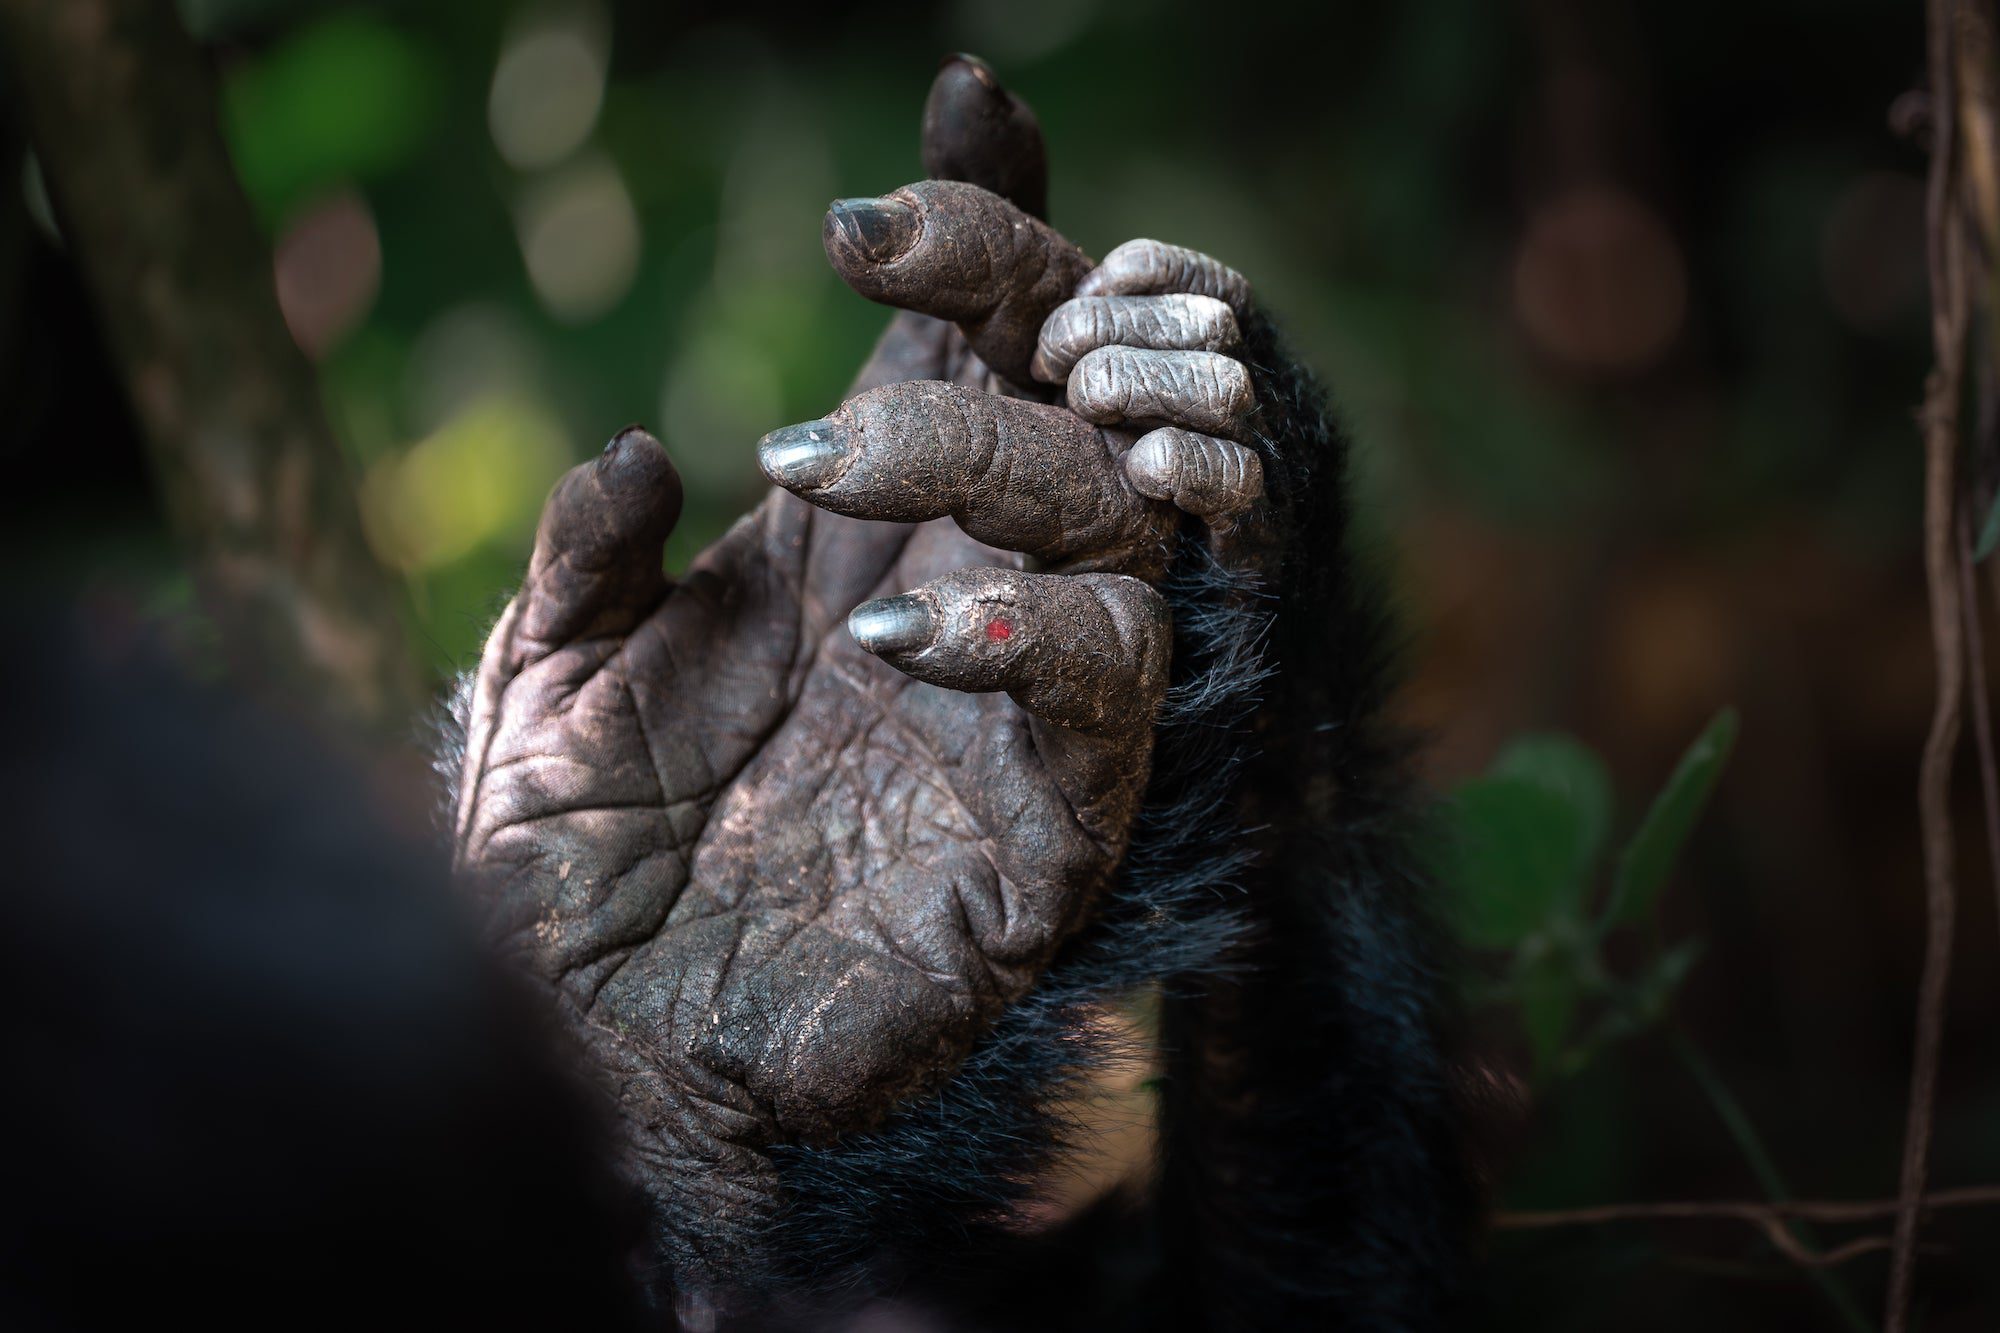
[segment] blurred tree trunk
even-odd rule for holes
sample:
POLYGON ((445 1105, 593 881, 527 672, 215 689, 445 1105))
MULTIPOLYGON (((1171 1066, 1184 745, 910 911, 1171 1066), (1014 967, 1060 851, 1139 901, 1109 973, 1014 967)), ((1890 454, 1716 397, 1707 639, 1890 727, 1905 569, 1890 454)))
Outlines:
MULTIPOLYGON (((89 289, 148 442, 157 482, 172 524, 187 550, 205 610, 217 621, 233 666, 258 680, 295 690, 323 711, 380 727, 400 725, 420 699, 417 675, 405 646, 399 591, 365 545, 349 471, 324 414, 313 369, 291 339, 276 300, 270 252, 234 173, 220 132, 214 76, 168 0, 0 0, 0 36, 68 247, 89 289)), ((89 467, 89 440, 71 442, 78 466, 89 467)))

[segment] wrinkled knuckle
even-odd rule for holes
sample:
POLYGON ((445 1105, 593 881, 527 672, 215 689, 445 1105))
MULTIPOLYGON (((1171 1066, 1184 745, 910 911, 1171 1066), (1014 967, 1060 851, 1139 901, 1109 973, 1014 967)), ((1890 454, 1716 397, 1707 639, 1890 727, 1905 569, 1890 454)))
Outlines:
POLYGON ((1073 300, 1058 309, 1044 325, 1039 341, 1039 352, 1048 369, 1056 375, 1066 373, 1089 349, 1105 341, 1098 332, 1101 320, 1093 301, 1073 300))
POLYGON ((1126 476, 1143 495, 1170 502, 1189 513, 1205 517, 1220 517, 1240 512, 1261 499, 1263 484, 1261 460, 1255 452, 1236 443, 1179 428, 1164 428, 1141 438, 1126 455, 1126 476))
POLYGON ((1228 304, 1216 297, 1208 295, 1189 294, 1184 297, 1203 331, 1203 346, 1209 350, 1221 352, 1234 348, 1240 343, 1240 329, 1234 312, 1228 304))
POLYGON ((1120 330, 1115 297, 1090 302, 1085 308, 1086 326, 1082 333, 1082 340, 1090 347, 1102 346, 1120 341, 1120 330))
POLYGON ((1171 651, 1172 617, 1166 599, 1144 581, 1124 575, 1107 575, 1093 581, 1090 589, 1110 620, 1122 657, 1135 673, 1133 683, 1150 709, 1164 684, 1166 660, 1171 651))
POLYGON ((1103 266, 1108 269, 1137 270, 1143 267, 1149 250, 1155 243, 1143 238, 1135 238, 1119 244, 1106 256, 1103 266))
POLYGON ((1198 465, 1186 482, 1185 507, 1205 515, 1220 516, 1237 513, 1253 504, 1262 495, 1262 467, 1260 458, 1251 450, 1229 441, 1208 439, 1198 455, 1198 465))
POLYGON ((1128 479, 1139 492, 1149 498, 1164 501, 1175 501, 1183 466, 1182 455, 1177 445, 1178 432, 1171 429, 1161 429, 1143 436, 1125 455, 1123 466, 1128 479))
POLYGON ((1076 362, 1069 379, 1068 400, 1071 409, 1087 420, 1102 421, 1107 413, 1114 410, 1118 393, 1119 365, 1117 353, 1123 349, 1108 347, 1094 350, 1076 362))
POLYGON ((1248 414, 1255 404, 1254 388, 1247 370, 1238 360, 1217 354, 1209 354, 1207 369, 1212 378, 1217 401, 1231 417, 1240 417, 1248 414))

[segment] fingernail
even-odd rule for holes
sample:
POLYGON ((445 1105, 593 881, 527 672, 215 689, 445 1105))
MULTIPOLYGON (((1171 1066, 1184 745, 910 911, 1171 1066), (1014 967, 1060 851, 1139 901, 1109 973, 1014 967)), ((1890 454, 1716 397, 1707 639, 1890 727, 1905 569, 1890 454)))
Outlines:
POLYGON ((1163 429, 1144 435, 1124 456, 1123 465, 1126 476, 1141 494, 1156 500, 1169 501, 1173 500, 1179 460, 1171 442, 1173 438, 1163 429))
POLYGON ((846 471, 850 458, 848 431, 827 418, 780 428, 763 437, 758 446, 758 463, 765 475, 774 482, 791 489, 817 489, 832 484, 846 471))
POLYGON ((626 427, 613 436, 595 460, 594 471, 598 486, 609 490, 650 493, 673 477, 677 483, 677 476, 662 444, 643 428, 634 425, 626 427))
POLYGON ((921 220, 916 209, 905 203, 885 197, 835 200, 829 211, 829 223, 834 233, 845 246, 871 262, 889 262, 902 256, 914 246, 921 232, 921 220))
POLYGON ((935 635, 935 617, 926 600, 912 593, 864 602, 850 613, 847 624, 851 634, 864 650, 876 654, 900 652, 928 645, 935 635))
POLYGON ((622 428, 609 440, 598 459, 600 469, 618 467, 632 460, 636 453, 644 451, 649 444, 658 448, 658 444, 642 426, 635 423, 622 428))
POLYGON ((940 63, 942 69, 957 64, 964 65, 975 79, 988 89, 998 91, 999 83, 997 76, 989 65, 979 57, 973 54, 960 52, 946 55, 940 63))

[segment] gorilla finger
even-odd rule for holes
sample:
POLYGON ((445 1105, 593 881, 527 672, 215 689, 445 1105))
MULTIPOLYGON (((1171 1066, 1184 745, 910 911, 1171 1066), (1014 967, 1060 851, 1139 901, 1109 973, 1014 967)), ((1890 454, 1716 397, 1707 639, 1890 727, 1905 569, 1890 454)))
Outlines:
POLYGON ((1260 457, 1252 450, 1234 442, 1178 428, 1161 428, 1141 437, 1122 458, 1126 476, 1140 494, 1170 502, 1185 512, 1210 520, 1226 518, 1252 507, 1263 495, 1263 471, 1260 457))
POLYGON ((1159 296, 1079 297, 1060 305, 1041 328, 1030 370, 1036 379, 1056 384, 1064 380, 1078 360, 1100 347, 1115 345, 1158 350, 1201 350, 1227 353, 1241 342, 1236 318, 1227 304, 1212 297, 1173 293, 1159 296))
POLYGON ((1255 407, 1254 389, 1248 372, 1240 362, 1217 353, 1198 351, 1155 351, 1113 346, 1092 351, 1075 365, 1068 382, 1068 403, 1072 411, 1086 420, 1103 424, 1122 422, 1168 424, 1212 434, 1232 434, 1255 407))
POLYGON ((665 596, 668 584, 662 571, 663 547, 681 511, 683 486, 661 443, 643 429, 630 427, 614 437, 596 459, 573 468, 557 482, 544 508, 529 569, 517 602, 520 609, 517 631, 531 654, 539 644, 551 648, 583 636, 626 630, 665 596))
POLYGON ((832 266, 855 291, 869 299, 957 323, 975 352, 991 369, 1018 383, 1028 383, 1028 368, 1040 326, 1091 268, 1089 259, 1062 235, 992 192, 960 181, 934 180, 914 183, 883 197, 836 200, 823 226, 823 243, 832 266))
POLYGON ((1198 251, 1141 238, 1124 243, 1111 251, 1100 265, 1077 286, 1077 296, 1135 295, 1180 292, 1210 296, 1226 302, 1240 315, 1248 313, 1251 289, 1247 280, 1235 270, 1198 251))
POLYGON ((992 568, 970 568, 953 573, 908 593, 863 603, 849 615, 849 630, 862 648, 922 682, 966 692, 1006 691, 1024 710, 1054 725, 1092 737, 1148 732, 1164 689, 1171 646, 1171 623, 1165 600, 1142 581, 1118 575, 1061 576, 992 568))
POLYGON ((886 385, 853 398, 828 418, 776 430, 759 442, 758 463, 769 479, 818 507, 855 518, 908 523, 951 517, 976 540, 1072 568, 1140 567, 1164 562, 1164 540, 1171 527, 1171 512, 1139 495, 1127 481, 1106 434, 1059 407, 992 395, 935 380, 886 385))
POLYGON ((1045 218, 1048 167, 1045 142, 1035 115, 1023 100, 1004 88, 990 67, 976 56, 958 53, 944 59, 926 100, 922 121, 922 160, 926 173, 934 178, 967 182, 1004 197, 1034 217, 1045 218))

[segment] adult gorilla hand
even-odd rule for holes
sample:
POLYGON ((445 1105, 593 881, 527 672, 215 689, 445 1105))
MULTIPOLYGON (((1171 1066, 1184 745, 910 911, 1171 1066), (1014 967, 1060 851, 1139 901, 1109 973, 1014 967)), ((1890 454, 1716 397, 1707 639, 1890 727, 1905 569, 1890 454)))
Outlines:
MULTIPOLYGON (((1103 405, 1090 420, 1042 400, 1028 373, 1044 322, 1093 266, 1075 247, 1016 205, 975 184, 929 180, 877 200, 841 201, 825 222, 828 256, 853 287, 902 309, 838 412, 767 436, 758 459, 779 488, 672 582, 661 571, 663 544, 679 512, 680 484, 661 444, 634 428, 559 482, 546 506, 526 581, 493 630, 464 705, 465 753, 454 808, 455 854, 500 934, 554 990, 594 1064, 609 1073, 629 1127, 633 1173, 659 1209, 677 1282, 726 1288, 759 1270, 762 1228, 780 1201, 765 1147, 826 1141, 874 1125, 908 1095, 947 1077, 1000 1010, 1027 990, 1088 912, 1122 858, 1149 770, 1154 713, 1167 683, 1170 624, 1155 588, 1178 528, 1171 492, 1135 484, 1122 460, 1137 416, 1222 428, 1250 406, 1247 379, 1189 381, 1187 410, 1153 399, 1142 413, 1103 405)), ((1034 121, 981 64, 959 58, 941 72, 925 114, 926 165, 1001 187, 1037 207, 1044 173, 1034 121)))

